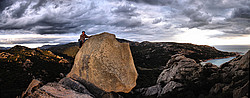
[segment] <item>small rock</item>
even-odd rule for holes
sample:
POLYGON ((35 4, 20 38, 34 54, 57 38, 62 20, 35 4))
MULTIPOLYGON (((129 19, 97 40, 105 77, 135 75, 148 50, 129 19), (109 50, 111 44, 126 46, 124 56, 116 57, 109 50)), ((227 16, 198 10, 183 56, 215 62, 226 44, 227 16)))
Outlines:
POLYGON ((30 96, 33 92, 34 91, 38 89, 42 84, 42 82, 36 79, 33 79, 31 83, 30 83, 28 87, 24 93, 22 93, 22 98, 28 96, 30 96))

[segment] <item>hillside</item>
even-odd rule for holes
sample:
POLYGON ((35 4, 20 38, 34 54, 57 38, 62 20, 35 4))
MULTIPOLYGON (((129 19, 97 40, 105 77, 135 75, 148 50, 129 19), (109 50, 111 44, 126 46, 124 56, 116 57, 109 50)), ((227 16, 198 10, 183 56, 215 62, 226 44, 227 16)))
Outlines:
POLYGON ((0 81, 1 97, 15 97, 19 95, 25 90, 32 79, 38 79, 44 82, 45 83, 50 82, 57 81, 70 71, 71 67, 71 64, 65 59, 64 58, 54 54, 50 51, 42 50, 38 49, 40 48, 32 49, 22 46, 16 46, 6 50, 1 50, 0 53, 0 81))
POLYGON ((61 55, 65 57, 69 57, 74 58, 79 49, 79 46, 77 45, 80 45, 76 42, 71 42, 71 43, 60 45, 46 45, 38 48, 45 50, 49 50, 53 52, 54 53, 61 55))

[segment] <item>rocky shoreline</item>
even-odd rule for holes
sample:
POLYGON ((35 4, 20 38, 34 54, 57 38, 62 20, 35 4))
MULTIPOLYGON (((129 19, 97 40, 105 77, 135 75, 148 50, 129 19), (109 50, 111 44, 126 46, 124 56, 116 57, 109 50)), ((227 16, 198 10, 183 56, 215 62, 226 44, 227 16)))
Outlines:
POLYGON ((249 73, 250 50, 244 56, 240 56, 224 64, 219 67, 210 63, 205 64, 207 65, 202 66, 196 63, 193 59, 187 58, 181 54, 177 54, 173 56, 167 63, 166 67, 159 76, 157 80, 156 85, 150 87, 137 89, 135 91, 139 93, 138 97, 155 97, 164 98, 168 97, 173 98, 223 98, 227 97, 230 98, 248 98, 249 73))
POLYGON ((236 55, 232 56, 220 57, 211 59, 203 60, 201 61, 204 62, 211 60, 218 59, 223 59, 232 57, 236 57, 240 55, 241 54, 239 54, 236 52, 234 53, 237 53, 236 55))
MULTIPOLYGON (((116 39, 116 40, 105 35, 106 39, 112 42, 106 45, 117 45, 115 41, 123 43, 129 43, 129 45, 133 59, 134 65, 138 74, 135 87, 128 93, 123 93, 120 91, 105 91, 104 88, 100 89, 93 81, 98 81, 105 77, 107 78, 116 74, 118 74, 118 80, 123 79, 127 80, 124 76, 120 75, 119 71, 112 71, 115 73, 95 79, 89 82, 88 78, 81 78, 72 74, 71 77, 65 77, 70 70, 73 63, 78 66, 76 58, 74 62, 73 58, 79 49, 76 42, 67 45, 51 47, 45 50, 35 49, 30 49, 26 47, 15 47, 8 50, 4 50, 0 51, 1 55, 1 69, 5 70, 5 71, 1 71, 1 77, 9 77, 4 75, 6 68, 15 75, 26 72, 28 74, 21 74, 27 77, 27 82, 19 83, 11 83, 6 80, 11 78, 0 79, 1 84, 10 83, 0 87, 8 91, 7 86, 14 85, 21 85, 26 87, 26 92, 22 86, 23 96, 35 97, 39 96, 66 97, 64 95, 83 97, 90 97, 88 98, 97 97, 113 98, 150 97, 174 97, 178 98, 188 97, 192 98, 205 97, 209 98, 214 97, 248 97, 248 89, 247 89, 249 82, 249 52, 243 56, 233 52, 223 52, 218 50, 213 47, 202 45, 196 45, 184 43, 164 42, 134 42, 122 39, 116 39), (238 55, 236 58, 218 67, 209 63, 203 66, 199 64, 202 61, 211 58, 217 58, 230 56, 234 56, 238 55), (42 66, 46 68, 40 73, 39 68, 34 66, 42 66), (60 71, 52 70, 55 72, 51 73, 51 69, 64 69, 60 71), (11 71, 17 66, 20 70, 16 71, 11 71), (28 86, 32 79, 37 79, 32 83, 28 86), (53 65, 58 67, 56 68, 51 66, 53 65), (18 64, 21 60, 23 63, 18 64), (53 79, 55 80, 49 80, 46 78, 53 79), (51 78, 51 74, 55 74, 51 78), (39 59, 39 62, 35 62, 39 59), (230 77, 234 77, 231 80, 230 77)), ((87 48, 87 50, 94 50, 101 53, 95 54, 95 58, 112 57, 112 55, 99 55, 105 52, 109 54, 119 53, 104 47, 98 46, 99 47, 87 48)), ((113 57, 111 62, 115 61, 115 64, 121 64, 115 59, 119 57, 113 57)), ((6 97, 10 97, 10 94, 3 95, 4 91, 1 91, 1 96, 6 97)), ((98 40, 92 41, 90 40, 89 43, 96 43, 103 42, 98 40)), ((123 53, 116 56, 124 56, 127 58, 127 52, 123 53)), ((19 95, 13 95, 15 96, 20 96, 22 92, 14 92, 19 95)), ((100 62, 93 62, 94 66, 100 62)), ((118 67, 113 70, 122 70, 118 67)), ((86 73, 90 71, 78 71, 86 73)), ((97 68, 93 66, 88 68, 97 68)), ((94 69, 98 71, 102 69, 94 69)), ((93 76, 97 76, 93 72, 93 76)))

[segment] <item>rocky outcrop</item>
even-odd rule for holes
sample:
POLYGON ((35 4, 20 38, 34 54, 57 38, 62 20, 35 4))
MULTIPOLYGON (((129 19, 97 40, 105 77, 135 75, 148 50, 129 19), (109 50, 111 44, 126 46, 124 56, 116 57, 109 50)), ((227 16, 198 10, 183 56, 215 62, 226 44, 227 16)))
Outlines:
POLYGON ((172 57, 169 61, 166 66, 166 68, 159 76, 157 82, 158 85, 163 85, 163 86, 162 90, 158 93, 158 96, 161 96, 170 92, 174 91, 176 88, 179 92, 180 91, 184 89, 183 86, 185 85, 181 82, 187 81, 185 80, 190 80, 194 77, 192 75, 199 69, 200 65, 196 63, 193 59, 187 58, 185 56, 179 54, 172 56, 172 57))
POLYGON ((71 71, 67 76, 76 80, 79 80, 78 79, 74 77, 78 77, 87 81, 95 85, 103 90, 107 92, 123 92, 127 93, 131 91, 132 88, 136 85, 137 73, 134 64, 131 52, 128 43, 120 43, 115 39, 115 35, 107 33, 103 33, 101 34, 95 35, 93 36, 84 43, 82 47, 77 54, 75 58, 75 61, 73 67, 71 71))
POLYGON ((221 65, 220 68, 220 73, 222 80, 213 86, 210 91, 210 96, 222 96, 238 98, 248 97, 249 87, 249 73, 250 55, 250 51, 249 51, 243 56, 239 56, 232 60, 228 62, 221 65))
POLYGON ((33 92, 32 94, 28 95, 28 97, 60 97, 74 98, 78 97, 85 98, 121 98, 122 96, 115 92, 123 92, 127 93, 131 91, 132 88, 136 85, 137 73, 134 65, 133 60, 128 43, 120 43, 115 40, 115 35, 107 33, 101 33, 103 34, 94 35, 84 43, 82 47, 77 54, 75 58, 75 62, 71 71, 66 77, 62 79, 57 83, 48 83, 33 92))
POLYGON ((135 91, 140 93, 142 97, 143 96, 161 97, 165 98, 166 97, 180 98, 184 97, 187 98, 192 98, 207 95, 212 85, 216 83, 216 82, 219 78, 220 77, 216 76, 218 72, 218 67, 215 65, 210 64, 212 63, 208 63, 204 66, 201 65, 197 63, 196 62, 195 60, 188 58, 181 54, 175 54, 177 55, 173 55, 166 65, 164 69, 157 79, 156 85, 147 88, 143 88, 137 89, 135 91))
POLYGON ((160 97, 164 98, 168 97, 172 98, 181 98, 185 97, 186 98, 209 97, 214 97, 219 98, 223 97, 236 98, 243 98, 241 97, 248 98, 249 76, 249 71, 250 51, 243 56, 240 56, 224 64, 219 68, 215 65, 208 63, 203 66, 196 63, 193 59, 187 58, 181 54, 173 55, 158 78, 156 85, 150 87, 137 89, 134 91, 137 92, 138 96, 145 97, 160 97))
POLYGON ((33 92, 34 91, 38 89, 38 87, 39 89, 42 84, 42 82, 36 79, 33 79, 31 83, 29 85, 25 92, 23 93, 21 97, 23 98, 27 96, 30 96, 33 92))
MULTIPOLYGON (((200 65, 196 63, 193 59, 187 58, 184 55, 180 54, 176 54, 175 56, 174 54, 168 62, 165 68, 159 76, 157 80, 156 85, 151 87, 139 89, 137 91, 141 92, 143 96, 150 96, 161 97, 167 94, 169 94, 175 92, 181 92, 185 89, 186 83, 185 85, 185 81, 192 80, 193 77, 191 76, 198 70, 199 70, 200 65)), ((175 96, 170 96, 173 97, 175 96)))
POLYGON ((80 83, 69 78, 64 78, 58 83, 49 83, 36 90, 31 94, 27 97, 38 98, 36 97, 43 98, 53 97, 60 98, 93 98, 94 96, 80 83))

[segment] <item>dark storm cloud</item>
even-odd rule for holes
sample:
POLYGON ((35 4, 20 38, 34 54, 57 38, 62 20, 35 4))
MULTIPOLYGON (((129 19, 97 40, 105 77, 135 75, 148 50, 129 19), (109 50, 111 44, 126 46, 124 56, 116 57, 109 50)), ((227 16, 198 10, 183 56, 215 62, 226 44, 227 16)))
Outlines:
MULTIPOLYGON (((236 37, 248 35, 250 34, 250 1, 246 1, 242 0, 243 1, 237 1, 241 3, 233 3, 236 1, 234 1, 228 5, 222 6, 222 7, 226 8, 230 8, 232 9, 231 14, 224 19, 224 21, 219 22, 211 23, 201 28, 209 29, 213 29, 222 31, 226 34, 217 37, 236 37)), ((218 3, 217 6, 219 6, 218 3)))
POLYGON ((5 9, 5 7, 9 6, 15 1, 13 0, 0 0, 0 12, 5 9))
MULTIPOLYGON (((20 0, 5 8, 0 17, 1 18, 0 23, 0 29, 8 30, 15 29, 22 29, 32 31, 41 34, 60 34, 67 33, 78 32, 82 30, 94 29, 98 25, 102 25, 120 27, 131 28, 143 25, 142 24, 140 19, 132 18, 141 15, 136 12, 137 8, 128 3, 129 4, 121 4, 116 7, 111 7, 107 4, 97 1, 96 2, 86 1, 73 2, 74 0, 67 1, 59 0, 56 1, 52 0, 20 0), (103 7, 106 7, 109 6, 107 9, 103 9, 103 7)), ((89 32, 92 33, 97 33, 95 32, 89 32)))
POLYGON ((250 7, 246 8, 241 8, 235 9, 233 15, 232 14, 233 18, 246 18, 250 19, 250 7))
POLYGON ((113 17, 115 20, 110 21, 110 24, 107 24, 113 26, 118 27, 133 28, 142 26, 142 23, 140 19, 139 19, 135 17, 139 17, 141 15, 135 11, 137 11, 137 7, 133 6, 132 5, 128 3, 129 4, 122 4, 120 5, 116 8, 112 9, 112 11, 111 11, 114 17, 113 17))
POLYGON ((197 9, 185 9, 184 11, 183 9, 183 14, 189 18, 190 20, 188 24, 186 24, 186 26, 191 28, 196 27, 197 27, 209 24, 209 23, 211 20, 211 15, 210 17, 207 13, 203 13, 201 12, 197 9))
POLYGON ((153 5, 167 5, 172 4, 177 2, 177 0, 127 0, 130 1, 139 3, 143 3, 153 5))
POLYGON ((196 28, 204 30, 219 30, 224 32, 225 34, 220 36, 243 36, 250 33, 250 24, 249 20, 250 14, 250 0, 96 0, 92 1, 88 0, 2 0, 0 3, 0 30, 3 30, 2 35, 4 31, 12 32, 14 30, 16 32, 45 34, 58 34, 79 33, 83 30, 87 31, 90 34, 94 34, 106 31, 117 34, 120 36, 137 40, 171 39, 172 36, 183 33, 182 28, 196 28), (137 36, 135 37, 129 37, 131 36, 137 36))
POLYGON ((152 24, 156 24, 161 22, 162 20, 162 18, 157 18, 153 20, 152 24))
POLYGON ((226 33, 220 36, 216 36, 219 37, 238 37, 248 35, 250 34, 250 21, 249 19, 241 18, 234 18, 236 17, 227 19, 221 23, 212 23, 208 25, 201 27, 199 28, 202 29, 218 30, 225 32, 223 33, 226 33))
POLYGON ((118 27, 134 28, 137 27, 142 26, 142 24, 140 20, 136 19, 128 19, 130 20, 126 19, 120 19, 122 20, 117 20, 113 23, 111 25, 118 27))
POLYGON ((250 34, 250 21, 249 19, 239 18, 231 18, 233 19, 228 19, 227 21, 230 25, 227 26, 231 29, 227 29, 223 31, 227 33, 228 33, 232 35, 232 34, 241 35, 250 34))
POLYGON ((182 11, 184 15, 188 17, 189 19, 188 23, 182 25, 182 27, 197 28, 201 29, 218 30, 223 32, 226 34, 217 37, 236 37, 248 35, 250 34, 250 24, 249 20, 250 16, 250 1, 248 0, 237 0, 233 1, 227 0, 211 0, 207 1, 203 0, 200 1, 196 0, 192 0, 195 1, 197 5, 192 4, 188 3, 192 6, 187 6, 186 9, 182 11))
POLYGON ((200 11, 198 10, 191 9, 187 9, 183 11, 186 16, 190 18, 190 21, 197 22, 207 22, 211 21, 211 17, 205 13, 198 12, 200 11))
POLYGON ((59 1, 45 0, 26 0, 28 1, 22 0, 24 1, 17 1, 10 6, 6 7, 5 10, 2 11, 0 23, 0 29, 6 29, 4 30, 13 29, 21 29, 30 30, 36 32, 40 34, 44 34, 65 33, 70 33, 75 32, 85 26, 81 26, 81 25, 88 24, 102 24, 99 22, 103 22, 101 17, 99 17, 103 15, 95 16, 91 17, 91 15, 96 14, 96 13, 92 11, 96 8, 95 4, 91 2, 83 2, 81 3, 88 5, 86 6, 74 6, 78 4, 76 3, 72 3, 72 5, 70 1, 57 0, 59 1))
POLYGON ((138 9, 137 8, 127 4, 125 5, 118 6, 118 8, 114 9, 112 12, 120 17, 126 17, 130 18, 134 16, 138 16, 141 14, 134 12, 138 9))

